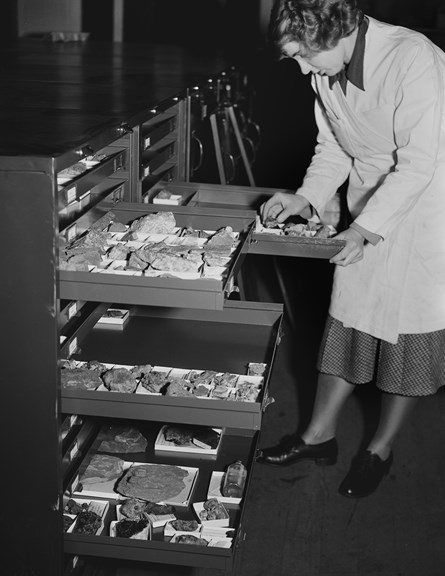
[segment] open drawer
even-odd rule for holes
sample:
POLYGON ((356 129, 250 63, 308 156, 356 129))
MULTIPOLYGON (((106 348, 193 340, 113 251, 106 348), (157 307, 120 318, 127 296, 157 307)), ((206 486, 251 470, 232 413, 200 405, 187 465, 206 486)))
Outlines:
POLYGON ((177 309, 131 306, 129 317, 123 326, 115 327, 96 323, 101 313, 92 314, 65 342, 60 355, 84 368, 87 362, 96 361, 110 367, 123 367, 131 370, 135 367, 149 365, 155 373, 166 372, 170 382, 180 378, 185 390, 167 389, 167 382, 156 390, 146 384, 142 375, 130 392, 111 391, 97 379, 97 385, 88 390, 74 386, 66 380, 68 373, 62 374, 62 409, 64 413, 115 417, 148 421, 163 421, 254 430, 260 429, 263 411, 269 403, 268 387, 277 346, 280 340, 283 306, 278 304, 226 301, 222 310, 177 309), (206 388, 196 389, 196 375, 201 371, 217 372, 217 376, 210 374, 210 379, 202 382, 206 388))
MULTIPOLYGON (((230 227, 236 237, 233 247, 225 264, 220 266, 202 266, 197 273, 148 275, 146 271, 142 271, 114 266, 115 262, 101 261, 99 265, 89 266, 88 271, 64 269, 59 270, 60 299, 158 306, 221 309, 225 298, 229 296, 233 288, 234 282, 248 248, 248 240, 255 218, 254 212, 250 210, 239 211, 202 209, 191 207, 158 207, 152 205, 120 202, 114 205, 107 203, 100 204, 93 208, 71 226, 62 231, 66 241, 71 242, 83 237, 93 230, 101 230, 111 222, 123 225, 129 228, 133 222, 153 213, 159 214, 169 212, 173 214, 179 234, 189 229, 205 233, 211 233, 230 227)), ((149 245, 151 241, 149 237, 146 241, 127 243, 140 248, 149 245)), ((124 243, 126 234, 116 235, 115 244, 124 243)), ((158 245, 166 241, 158 234, 158 245)), ((183 239, 173 237, 174 241, 183 239)))
MULTIPOLYGON (((169 199, 159 199, 159 194, 165 190, 171 194, 180 204, 198 209, 229 210, 253 210, 257 213, 261 205, 265 202, 276 192, 291 192, 287 190, 281 190, 268 188, 195 183, 180 183, 172 182, 151 191, 146 198, 147 203, 156 203, 159 207, 159 202, 169 202, 169 199)), ((255 254, 329 259, 342 249, 345 244, 344 241, 333 238, 313 238, 265 233, 259 233, 254 230, 249 239, 248 254, 255 254)))
MULTIPOLYGON (((102 421, 98 434, 72 478, 64 495, 64 514, 71 509, 66 504, 86 505, 100 516, 100 525, 92 535, 77 533, 73 527, 66 528, 64 539, 65 553, 135 561, 199 567, 230 572, 237 548, 244 539, 243 518, 258 440, 259 432, 246 433, 225 429, 221 431, 220 444, 216 455, 200 455, 183 452, 164 452, 157 449, 155 443, 164 423, 128 422, 107 419, 102 421), (116 537, 116 523, 127 518, 127 509, 121 505, 131 496, 122 486, 124 476, 141 465, 148 474, 165 476, 164 483, 155 486, 150 483, 146 497, 143 490, 136 491, 140 503, 157 500, 150 490, 157 494, 171 488, 168 496, 158 496, 172 507, 168 510, 156 510, 148 516, 149 522, 145 532, 140 539, 125 537, 116 537), (240 498, 224 497, 221 492, 222 482, 228 466, 239 459, 248 470, 243 493, 240 498), (95 484, 82 483, 82 479, 88 476, 88 467, 95 461, 106 462, 118 465, 111 481, 95 484), (200 515, 203 503, 215 497, 224 508, 225 520, 208 521, 200 515), (175 520, 194 522, 192 537, 201 539, 200 545, 179 542, 175 542, 181 534, 185 534, 175 520), (135 450, 119 452, 120 448, 112 438, 119 438, 120 446, 125 435, 138 442, 135 450), (174 496, 175 480, 170 487, 170 479, 180 472, 182 484, 176 489, 178 496, 174 496)), ((76 515, 71 515, 67 520, 76 523, 76 515)))

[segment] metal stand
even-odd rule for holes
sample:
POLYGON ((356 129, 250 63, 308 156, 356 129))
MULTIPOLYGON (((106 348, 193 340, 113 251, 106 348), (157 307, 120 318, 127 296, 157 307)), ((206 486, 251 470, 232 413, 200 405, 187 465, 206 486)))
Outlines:
MULTIPOLYGON (((228 115, 228 120, 229 124, 228 129, 232 128, 248 180, 250 186, 255 186, 255 183, 250 164, 247 155, 242 136, 233 106, 226 106, 224 110, 228 115)), ((224 161, 224 152, 221 143, 220 134, 218 128, 218 119, 215 113, 210 115, 210 120, 219 176, 220 178, 221 184, 228 184, 230 180, 227 176, 224 161)))

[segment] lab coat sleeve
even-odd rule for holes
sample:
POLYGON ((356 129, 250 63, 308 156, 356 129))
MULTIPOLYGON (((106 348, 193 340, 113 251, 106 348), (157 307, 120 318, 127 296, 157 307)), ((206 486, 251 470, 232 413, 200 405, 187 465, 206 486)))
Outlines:
POLYGON ((429 184, 434 174, 438 159, 443 118, 443 108, 444 94, 443 81, 444 59, 429 44, 423 43, 405 56, 400 67, 400 76, 395 92, 394 132, 395 144, 395 166, 393 171, 388 174, 381 185, 369 200, 359 216, 354 220, 357 224, 385 238, 393 230, 402 223, 407 214, 415 208, 416 203, 429 184))
POLYGON ((334 134, 324 111, 316 97, 315 102, 315 117, 318 129, 317 142, 311 162, 306 172, 302 185, 296 192, 307 199, 318 214, 322 214, 323 208, 334 195, 349 175, 352 165, 352 159, 339 144, 334 134))

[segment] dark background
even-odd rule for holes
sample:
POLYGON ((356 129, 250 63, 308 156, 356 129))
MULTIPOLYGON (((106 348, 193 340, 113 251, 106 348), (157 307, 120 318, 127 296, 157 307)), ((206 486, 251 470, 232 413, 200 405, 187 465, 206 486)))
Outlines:
MULTIPOLYGON (((261 127, 262 141, 253 169, 256 185, 297 189, 310 158, 315 140, 315 126, 312 113, 313 94, 308 79, 302 75, 297 64, 291 61, 276 61, 268 51, 264 35, 265 23, 260 21, 260 0, 125 0, 124 5, 124 21, 123 40, 127 43, 177 44, 196 48, 197 57, 207 51, 223 51, 230 63, 247 68, 256 92, 254 118, 261 127)), ((445 0, 359 0, 359 5, 370 15, 389 22, 416 28, 424 32, 440 45, 445 34, 445 0)), ((113 29, 113 4, 111 0, 82 0, 82 30, 90 32, 90 41, 111 41, 113 29)), ((17 8, 20 0, 3 0, 0 24, 0 45, 17 40, 17 8)))

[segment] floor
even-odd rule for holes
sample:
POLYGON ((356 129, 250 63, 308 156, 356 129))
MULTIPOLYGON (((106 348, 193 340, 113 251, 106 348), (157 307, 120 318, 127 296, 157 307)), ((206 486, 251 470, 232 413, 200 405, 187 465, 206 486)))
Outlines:
MULTIPOLYGON (((256 466, 246 528, 249 539, 237 560, 235 575, 242 576, 416 576, 420 574, 439 576, 445 575, 445 513, 444 452, 441 440, 445 431, 445 395, 441 393, 420 403, 412 419, 400 436, 394 449, 395 459, 391 472, 374 495, 358 501, 351 501, 337 494, 338 486, 347 471, 351 458, 372 429, 378 412, 378 399, 372 388, 360 390, 345 406, 338 432, 340 451, 339 461, 335 467, 322 468, 310 463, 302 463, 285 470, 256 466), (261 545, 269 523, 270 546, 261 545)), ((275 442, 284 431, 292 430, 295 425, 295 413, 299 413, 299 422, 307 416, 310 403, 308 390, 315 382, 312 367, 314 338, 308 351, 303 348, 306 337, 302 334, 289 339, 278 364, 272 388, 276 401, 267 412, 264 420, 263 445, 275 442), (296 358, 293 366, 290 360, 296 358)), ((310 310, 310 295, 308 290, 306 310, 310 310)), ((310 312, 304 320, 310 321, 310 312)))
MULTIPOLYGON (((372 387, 363 387, 345 405, 338 433, 340 453, 337 466, 319 467, 308 461, 283 469, 279 469, 257 464, 254 469, 247 505, 244 526, 247 537, 237 552, 231 576, 420 576, 443 576, 445 571, 445 465, 443 440, 445 433, 445 392, 423 400, 396 442, 393 467, 375 494, 361 500, 349 500, 338 494, 337 488, 348 469, 351 458, 372 430, 378 413, 378 397, 372 387)), ((324 261, 283 259, 280 264, 288 291, 293 297, 294 327, 286 316, 283 338, 278 350, 270 392, 276 401, 265 411, 261 441, 262 446, 273 444, 284 434, 303 426, 310 413, 316 377, 314 362, 327 305, 331 278, 331 266, 324 261)), ((227 576, 219 572, 172 567, 113 564, 113 576, 186 576, 227 576)))

